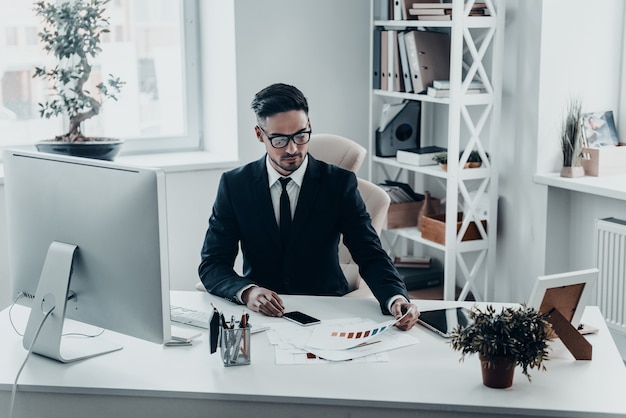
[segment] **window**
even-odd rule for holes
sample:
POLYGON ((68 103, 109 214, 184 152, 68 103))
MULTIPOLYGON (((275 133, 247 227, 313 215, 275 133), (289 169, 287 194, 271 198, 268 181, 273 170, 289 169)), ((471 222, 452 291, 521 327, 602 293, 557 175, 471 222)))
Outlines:
MULTIPOLYGON (((181 0, 117 0, 108 3, 107 12, 111 24, 109 33, 103 36, 102 51, 93 62, 92 80, 94 86, 109 74, 119 77, 126 83, 117 101, 108 100, 103 106, 99 115, 85 122, 82 128, 85 135, 121 138, 126 141, 123 153, 189 150, 200 148, 200 128, 199 49, 197 19, 197 2, 181 0)), ((0 35, 0 54, 3 58, 0 63, 0 147, 28 145, 43 139, 49 139, 66 131, 68 122, 66 117, 48 119, 40 118, 37 104, 46 100, 46 86, 44 80, 31 78, 36 66, 53 65, 54 58, 46 54, 35 35, 40 31, 40 19, 34 14, 32 1, 0 0, 0 35)))

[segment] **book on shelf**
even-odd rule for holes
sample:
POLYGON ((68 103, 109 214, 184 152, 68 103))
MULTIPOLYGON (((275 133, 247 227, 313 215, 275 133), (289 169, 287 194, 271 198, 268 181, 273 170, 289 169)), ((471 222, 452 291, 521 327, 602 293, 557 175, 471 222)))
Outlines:
POLYGON ((381 89, 381 32, 380 28, 373 31, 373 53, 372 66, 373 64, 372 73, 372 85, 373 89, 381 89))
POLYGON ((414 93, 420 93, 427 90, 427 87, 436 79, 443 79, 450 76, 450 34, 431 31, 412 30, 406 32, 404 36, 414 93))
POLYGON ((391 204, 398 203, 407 203, 415 201, 413 197, 406 191, 402 187, 398 186, 382 184, 378 185, 390 196, 391 204))
MULTIPOLYGON (((408 19, 429 20, 451 20, 452 10, 452 3, 413 3, 408 11, 407 9, 408 19)), ((487 3, 475 2, 469 12, 469 16, 486 16, 490 15, 489 10, 485 4, 487 3)))
POLYGON ((443 268, 440 266, 432 266, 428 268, 420 269, 410 268, 398 266, 397 269, 400 276, 404 282, 408 291, 423 289, 443 285, 443 268))
POLYGON ((382 30, 380 34, 380 90, 388 90, 389 84, 389 43, 390 31, 386 30, 382 30))
MULTIPOLYGON (((427 95, 431 97, 442 98, 446 98, 450 97, 450 89, 439 89, 432 87, 428 87, 427 91, 427 95)), ((478 94, 486 92, 484 89, 476 88, 468 88, 464 94, 478 94)))
POLYGON ((446 13, 446 9, 440 8, 411 8, 413 9, 409 9, 408 13, 410 16, 427 15, 443 15, 446 13))
MULTIPOLYGON (((435 9, 439 8, 444 9, 452 9, 452 3, 445 3, 429 1, 425 1, 423 2, 414 2, 410 5, 412 9, 427 9, 431 8, 435 9)), ((477 9, 486 8, 487 6, 485 2, 475 2, 472 7, 472 9, 477 9)))
POLYGON ((397 267, 416 268, 420 268, 425 269, 431 267, 431 257, 427 256, 422 257, 408 256, 404 256, 400 257, 394 257, 394 265, 397 267))
POLYGON ((403 79, 403 90, 408 93, 413 93, 413 88, 411 78, 410 68, 405 43, 405 36, 406 32, 400 30, 397 35, 398 45, 400 60, 401 72, 403 79))
MULTIPOLYGON (((432 87, 436 89, 450 89, 451 83, 450 85, 450 80, 435 80, 433 81, 433 85, 432 87)), ((483 89, 484 87, 484 83, 480 81, 476 80, 472 80, 469 85, 469 88, 474 89, 483 89)))
POLYGON ((398 35, 399 31, 393 30, 395 31, 391 31, 392 41, 392 53, 390 56, 390 60, 392 60, 392 68, 391 66, 393 80, 390 78, 388 82, 392 84, 390 90, 400 92, 404 91, 404 82, 401 65, 400 58, 400 54, 398 40, 398 35))
POLYGON ((436 154, 447 151, 447 149, 439 146, 427 146, 425 147, 413 148, 402 150, 398 150, 396 153, 396 158, 399 163, 402 163, 420 166, 434 165, 438 164, 432 159, 436 154))
POLYGON ((431 257, 429 256, 413 256, 408 255, 404 256, 395 256, 394 259, 394 263, 401 263, 422 264, 426 264, 430 265, 431 263, 431 257))
POLYGON ((418 15, 417 18, 419 20, 442 21, 450 21, 452 20, 452 16, 448 14, 444 14, 442 15, 418 15))
POLYGON ((408 183, 392 180, 386 179, 382 185, 381 183, 381 187, 389 187, 394 186, 399 188, 406 192, 410 196, 413 201, 420 201, 424 199, 424 195, 416 193, 408 183))

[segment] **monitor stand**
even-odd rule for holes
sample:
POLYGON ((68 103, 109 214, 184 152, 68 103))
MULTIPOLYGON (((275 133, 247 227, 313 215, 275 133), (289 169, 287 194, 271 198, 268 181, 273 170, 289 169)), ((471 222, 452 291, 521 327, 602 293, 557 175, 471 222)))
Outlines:
POLYGON ((62 338, 71 273, 74 255, 78 246, 54 241, 49 247, 44 264, 22 343, 27 350, 32 346, 32 352, 63 362, 68 363, 120 350, 124 347, 118 345, 108 345, 99 338, 62 338), (37 336, 37 331, 47 314, 52 308, 52 312, 46 318, 37 336))

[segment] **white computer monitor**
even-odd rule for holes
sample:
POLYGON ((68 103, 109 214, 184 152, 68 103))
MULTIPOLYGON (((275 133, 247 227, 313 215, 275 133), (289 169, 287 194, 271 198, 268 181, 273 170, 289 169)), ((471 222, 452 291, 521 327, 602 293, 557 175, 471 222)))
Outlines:
POLYGON ((63 322, 68 318, 163 345, 171 336, 169 293, 169 276, 165 184, 164 173, 158 169, 127 166, 113 162, 18 150, 5 150, 4 158, 9 264, 13 298, 21 297, 19 303, 31 306, 31 312, 24 339, 24 347, 28 348, 34 339, 33 352, 65 362, 77 360, 121 349, 119 345, 106 346, 103 339, 62 338, 63 322), (36 340, 35 333, 46 316, 36 340), (49 316, 45 315, 51 307, 55 308, 49 316))

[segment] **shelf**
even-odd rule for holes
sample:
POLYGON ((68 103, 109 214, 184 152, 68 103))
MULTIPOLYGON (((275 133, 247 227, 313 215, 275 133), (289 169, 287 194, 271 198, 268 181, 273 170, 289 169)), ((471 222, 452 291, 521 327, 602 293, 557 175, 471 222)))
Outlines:
MULTIPOLYGON (((377 156, 371 158, 374 162, 422 174, 446 179, 448 177, 448 173, 442 169, 439 165, 418 166, 407 164, 399 163, 395 157, 375 157, 377 156)), ((459 170, 459 177, 463 180, 477 180, 490 177, 491 173, 491 169, 486 167, 482 167, 478 168, 470 168, 459 170)))
POLYGON ((546 173, 548 174, 535 175, 533 179, 535 183, 564 189, 606 197, 621 200, 626 200, 626 175, 612 175, 600 177, 585 176, 578 178, 567 178, 561 177, 559 173, 546 173))
MULTIPOLYGON (((436 27, 447 28, 451 28, 456 21, 454 20, 446 21, 410 20, 374 20, 374 26, 400 30, 410 28, 431 28, 436 27)), ((471 17, 466 17, 465 22, 465 26, 469 28, 491 28, 496 26, 496 18, 493 16, 473 16, 471 17)))
MULTIPOLYGON (((467 16, 458 12, 466 6, 464 0, 452 0, 454 11, 452 20, 376 20, 372 22, 370 40, 374 58, 381 61, 371 63, 373 68, 384 66, 388 78, 375 86, 386 86, 382 82, 391 80, 391 74, 413 77, 406 69, 421 68, 419 56, 411 44, 410 50, 402 51, 392 35, 386 37, 387 44, 374 45, 382 38, 382 31, 429 30, 450 34, 450 73, 426 73, 429 86, 433 77, 450 79, 452 96, 443 98, 429 96, 425 93, 411 93, 393 90, 402 89, 393 81, 388 89, 370 89, 370 177, 375 183, 383 176, 409 182, 416 186, 429 188, 433 182, 444 188, 446 195, 446 217, 457 217, 459 212, 463 212, 463 222, 469 225, 478 207, 487 209, 489 229, 481 239, 460 241, 454 223, 446 223, 443 228, 452 241, 444 245, 423 238, 416 227, 385 230, 383 236, 391 253, 405 250, 420 251, 420 246, 443 251, 444 283, 444 299, 453 299, 455 286, 460 283, 480 300, 486 300, 493 296, 497 229, 497 201, 498 179, 496 167, 486 160, 481 168, 450 168, 446 172, 438 165, 421 166, 401 163, 394 157, 379 157, 375 155, 377 125, 380 109, 387 103, 414 101, 438 105, 421 107, 428 110, 423 132, 429 134, 428 144, 443 146, 451 150, 467 153, 476 149, 497 156, 497 134, 499 130, 499 111, 501 99, 501 72, 505 0, 495 0, 489 4, 490 16, 467 16), (488 89, 485 93, 469 94, 462 89, 463 83, 480 78, 488 89), (404 59, 404 71, 397 72, 396 65, 401 65, 404 59), (471 208, 472 215, 464 212, 465 207, 471 208), (421 244, 413 249, 413 243, 421 244)), ((459 164, 455 157, 450 163, 459 164)), ((465 290, 460 298, 468 296, 465 290)))
MULTIPOLYGON (((374 89, 373 94, 383 97, 412 100, 435 103, 446 104, 450 104, 451 100, 450 98, 438 98, 423 94, 407 93, 403 92, 374 89)), ((461 96, 461 102, 466 105, 487 105, 493 103, 493 99, 492 94, 486 93, 482 93, 478 94, 472 94, 461 96)))
MULTIPOLYGON (((445 252, 447 247, 433 241, 422 238, 420 231, 415 227, 406 227, 408 228, 385 229, 384 231, 390 232, 407 239, 427 245, 431 247, 445 252)), ((483 239, 476 240, 457 242, 457 250, 463 252, 468 252, 486 250, 488 247, 488 240, 483 239)))

